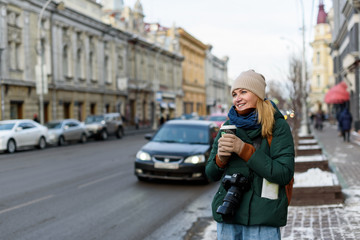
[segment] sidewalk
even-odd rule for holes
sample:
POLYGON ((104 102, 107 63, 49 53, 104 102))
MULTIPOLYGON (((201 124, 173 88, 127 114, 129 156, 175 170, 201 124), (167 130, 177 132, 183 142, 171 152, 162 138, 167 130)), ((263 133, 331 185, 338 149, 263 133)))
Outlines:
POLYGON ((282 234, 282 239, 331 239, 335 240, 342 239, 360 239, 360 188, 359 184, 360 180, 360 162, 359 158, 360 152, 360 147, 353 137, 350 143, 343 142, 343 138, 338 136, 337 125, 326 124, 323 131, 312 130, 314 135, 323 149, 328 158, 330 167, 337 176, 342 187, 343 194, 345 195, 345 204, 341 205, 298 207, 289 207, 288 224, 281 230, 282 234))
MULTIPOLYGON (((308 206, 304 207, 289 207, 287 226, 281 228, 282 239, 285 240, 320 240, 324 239, 329 240, 339 240, 360 239, 360 139, 352 134, 350 143, 343 142, 343 139, 338 134, 336 125, 325 124, 323 131, 317 131, 313 130, 313 134, 323 149, 328 158, 330 167, 337 176, 342 187, 343 194, 345 195, 345 203, 341 205, 308 206)), ((216 239, 216 222, 209 220, 210 212, 208 217, 199 218, 197 222, 193 224, 193 228, 189 230, 184 239, 189 240, 197 240, 201 239, 205 240, 216 239), (196 226, 202 223, 206 223, 207 227, 203 227, 201 232, 196 232, 196 226)), ((210 204, 211 198, 209 202, 203 204, 210 204)))
POLYGON ((156 132, 150 127, 148 126, 140 126, 139 129, 136 129, 134 125, 128 125, 124 127, 124 132, 125 136, 128 135, 143 134, 156 132))

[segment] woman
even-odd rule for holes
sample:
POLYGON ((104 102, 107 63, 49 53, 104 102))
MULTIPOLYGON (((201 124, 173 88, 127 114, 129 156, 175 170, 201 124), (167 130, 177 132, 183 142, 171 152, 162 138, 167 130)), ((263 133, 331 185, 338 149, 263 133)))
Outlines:
POLYGON ((241 73, 232 84, 231 90, 233 105, 228 114, 229 120, 223 125, 236 125, 236 135, 230 134, 218 135, 215 140, 212 151, 206 166, 206 174, 210 180, 215 181, 223 179, 218 191, 215 195, 212 204, 213 216, 217 224, 217 230, 218 240, 245 239, 281 239, 280 227, 286 225, 287 217, 287 209, 290 199, 287 195, 288 184, 292 182, 294 171, 294 148, 292 135, 289 127, 282 115, 273 103, 265 99, 265 78, 260 74, 252 70, 241 73))

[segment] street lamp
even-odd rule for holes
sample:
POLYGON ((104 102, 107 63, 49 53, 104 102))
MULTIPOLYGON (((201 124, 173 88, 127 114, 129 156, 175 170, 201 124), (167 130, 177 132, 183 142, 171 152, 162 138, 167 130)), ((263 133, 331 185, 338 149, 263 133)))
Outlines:
MULTIPOLYGON (((45 4, 43 6, 39 14, 37 25, 38 32, 37 33, 37 42, 38 64, 36 68, 37 82, 36 81, 37 91, 39 95, 40 113, 40 123, 44 125, 44 94, 47 94, 48 90, 47 85, 47 81, 44 80, 44 74, 45 76, 44 69, 44 50, 43 37, 41 36, 42 28, 42 20, 44 12, 47 7, 53 0, 47 0, 45 4), (39 76, 40 74, 40 80, 39 78, 38 80, 39 76)), ((57 9, 59 10, 63 10, 64 8, 64 4, 65 3, 61 2, 57 4, 57 9)))
POLYGON ((302 106, 303 104, 302 111, 302 118, 300 130, 300 133, 304 135, 308 134, 310 132, 309 129, 307 113, 307 109, 306 96, 307 96, 306 89, 306 72, 305 53, 305 26, 304 13, 304 9, 303 0, 299 0, 301 4, 302 14, 302 90, 302 106))
POLYGON ((4 85, 2 75, 2 53, 4 49, 5 48, 0 48, 0 76, 1 92, 1 120, 2 120, 6 119, 4 117, 5 113, 4 90, 4 85))
POLYGON ((43 14, 45 10, 52 0, 47 0, 47 1, 43 6, 39 14, 37 25, 38 32, 37 33, 37 41, 38 64, 36 68, 37 81, 36 83, 39 96, 40 112, 40 123, 44 125, 44 100, 43 98, 47 91, 47 86, 45 90, 44 71, 44 54, 43 43, 41 35, 42 29, 42 20, 43 14), (39 75, 40 73, 40 79, 38 79, 39 75))
POLYGON ((159 91, 160 87, 160 83, 158 71, 158 59, 159 55, 163 52, 163 49, 159 47, 158 51, 157 51, 154 59, 155 63, 155 76, 154 83, 153 88, 154 86, 154 115, 153 126, 153 130, 156 130, 158 127, 157 119, 158 111, 158 103, 157 105, 158 99, 159 99, 163 96, 159 95, 161 94, 159 91))

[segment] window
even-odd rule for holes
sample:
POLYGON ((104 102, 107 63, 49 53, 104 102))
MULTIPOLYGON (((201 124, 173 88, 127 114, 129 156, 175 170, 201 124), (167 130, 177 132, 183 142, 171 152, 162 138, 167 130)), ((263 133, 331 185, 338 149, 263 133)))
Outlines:
POLYGON ((320 53, 319 50, 316 54, 316 64, 320 64, 320 53))
POLYGON ((68 64, 69 60, 68 55, 68 47, 65 45, 63 49, 63 75, 65 79, 68 75, 68 64))
POLYGON ((90 68, 89 73, 89 78, 92 79, 93 79, 93 64, 94 58, 92 50, 89 54, 89 64, 90 68))
POLYGON ((22 66, 21 61, 23 61, 22 46, 22 33, 21 16, 19 12, 11 11, 7 12, 8 35, 8 52, 9 50, 8 58, 9 66, 11 70, 15 70, 17 71, 21 70, 22 66))
POLYGON ((109 71, 109 57, 107 56, 106 55, 104 61, 104 65, 103 72, 104 70, 103 76, 106 83, 110 83, 111 82, 109 71))
POLYGON ((89 60, 88 64, 89 70, 88 69, 89 75, 89 79, 94 82, 98 81, 97 80, 97 76, 96 61, 97 57, 95 45, 95 41, 93 37, 90 37, 89 40, 90 44, 89 49, 89 60))
POLYGON ((83 79, 85 78, 84 69, 83 52, 81 48, 80 47, 77 51, 76 60, 76 69, 78 78, 83 79))

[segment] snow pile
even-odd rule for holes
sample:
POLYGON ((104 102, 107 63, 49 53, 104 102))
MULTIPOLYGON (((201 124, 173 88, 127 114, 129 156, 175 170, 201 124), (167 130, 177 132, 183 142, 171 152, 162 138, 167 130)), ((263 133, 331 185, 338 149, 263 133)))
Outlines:
POLYGON ((304 162, 321 161, 326 161, 327 159, 325 155, 321 154, 316 154, 318 155, 303 156, 299 156, 295 157, 295 162, 304 162))
POLYGON ((299 144, 305 144, 303 145, 308 144, 316 144, 318 141, 315 139, 300 139, 299 142, 299 144))
POLYGON ((300 173, 295 173, 294 176, 294 187, 307 187, 330 186, 339 185, 338 180, 335 174, 332 173, 327 171, 322 171, 321 169, 317 168, 312 168, 307 171, 308 172, 300 173))
POLYGON ((301 138, 307 138, 312 139, 315 137, 313 135, 301 133, 297 135, 301 138))
POLYGON ((303 146, 298 146, 297 149, 300 150, 305 150, 316 149, 320 149, 322 148, 318 145, 301 145, 303 146))

